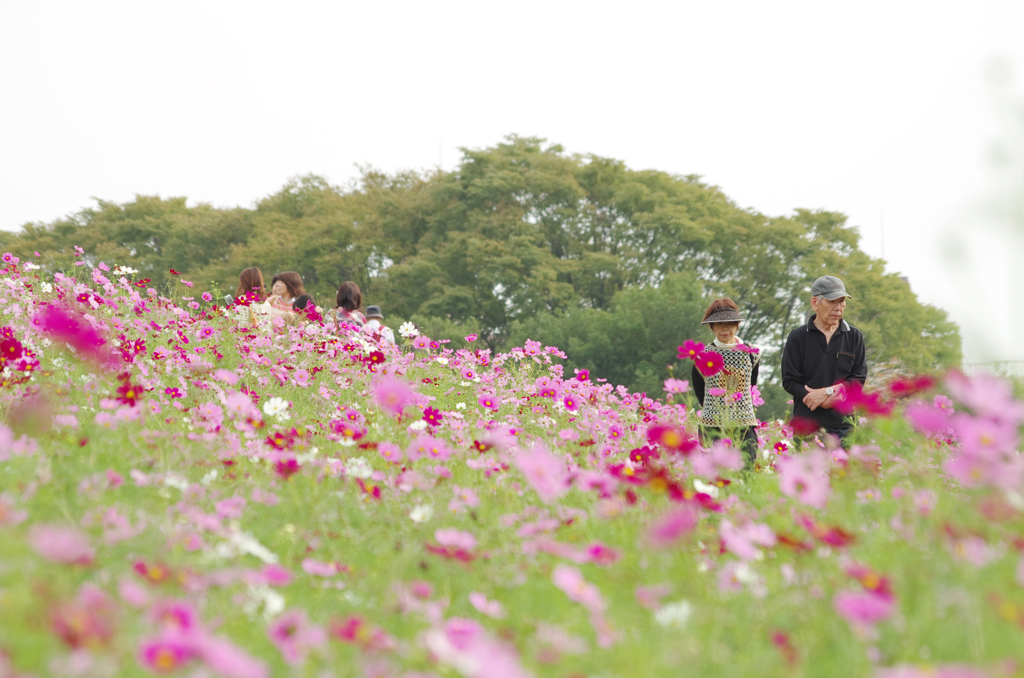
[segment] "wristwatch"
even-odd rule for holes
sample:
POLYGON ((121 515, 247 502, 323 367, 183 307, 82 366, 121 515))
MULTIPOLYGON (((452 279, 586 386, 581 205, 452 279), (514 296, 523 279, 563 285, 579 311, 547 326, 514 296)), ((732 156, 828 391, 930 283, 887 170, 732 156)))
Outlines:
POLYGON ((835 393, 835 389, 834 388, 830 386, 825 389, 825 393, 829 396, 831 396, 835 393))

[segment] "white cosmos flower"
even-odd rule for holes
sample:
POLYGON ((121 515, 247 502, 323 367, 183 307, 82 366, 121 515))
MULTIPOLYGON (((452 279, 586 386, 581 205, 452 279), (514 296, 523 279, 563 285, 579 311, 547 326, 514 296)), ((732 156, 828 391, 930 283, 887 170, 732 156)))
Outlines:
POLYGON ((683 600, 664 605, 655 612, 654 617, 657 624, 667 628, 684 628, 692 614, 692 605, 687 601, 683 600))
POLYGON ((463 410, 467 407, 466 403, 462 402, 458 402, 455 407, 459 410, 463 410))
POLYGON ((418 505, 412 509, 409 514, 410 519, 417 523, 422 523, 427 521, 433 516, 434 512, 432 505, 418 505))
POLYGON ((698 492, 706 494, 713 498, 717 498, 719 494, 719 488, 714 485, 706 484, 700 480, 695 478, 693 482, 694 487, 698 492))
POLYGON ((373 469, 364 457, 349 458, 345 463, 345 472, 347 476, 362 479, 367 479, 371 477, 373 469))
POLYGON ((438 357, 434 360, 438 363, 442 365, 448 365, 449 362, 447 358, 442 357, 438 357))
POLYGON ((417 431, 424 430, 427 426, 427 422, 421 419, 409 425, 408 428, 410 430, 417 431))
POLYGON ((412 338, 418 336, 419 332, 416 327, 412 322, 405 322, 400 326, 399 331, 400 335, 406 338, 412 338))
POLYGON ((279 420, 283 421, 289 419, 287 412, 289 406, 289 402, 280 397, 273 397, 263 404, 263 412, 268 416, 276 417, 279 420))
POLYGON ((53 292, 53 285, 47 282, 43 282, 42 281, 41 286, 44 292, 49 293, 53 292))

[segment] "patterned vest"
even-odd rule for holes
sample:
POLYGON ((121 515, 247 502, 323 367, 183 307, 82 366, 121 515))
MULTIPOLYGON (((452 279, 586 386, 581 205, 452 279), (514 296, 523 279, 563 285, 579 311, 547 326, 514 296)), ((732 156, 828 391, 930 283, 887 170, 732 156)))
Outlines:
POLYGON ((714 375, 705 378, 705 392, 700 422, 704 425, 717 427, 740 426, 757 426, 758 422, 753 407, 750 395, 751 380, 753 367, 759 362, 759 355, 722 347, 713 344, 706 347, 705 351, 719 353, 724 359, 724 368, 714 375), (713 395, 712 391, 716 392, 725 394, 713 395))

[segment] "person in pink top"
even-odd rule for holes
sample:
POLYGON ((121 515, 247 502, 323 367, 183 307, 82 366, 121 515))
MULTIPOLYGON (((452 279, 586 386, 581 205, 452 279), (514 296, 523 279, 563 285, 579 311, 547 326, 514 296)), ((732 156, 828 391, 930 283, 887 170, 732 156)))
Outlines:
POLYGON ((362 294, 356 282, 348 281, 339 286, 336 298, 337 308, 330 312, 330 316, 335 322, 337 326, 347 326, 359 329, 366 325, 366 319, 360 311, 362 304, 362 294))

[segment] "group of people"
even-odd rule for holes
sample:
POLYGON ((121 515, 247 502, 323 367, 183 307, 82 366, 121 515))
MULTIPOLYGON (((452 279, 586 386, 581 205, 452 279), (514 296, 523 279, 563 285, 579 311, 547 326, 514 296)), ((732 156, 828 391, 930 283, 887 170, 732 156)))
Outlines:
MULTIPOLYGON (((843 319, 849 295, 842 280, 833 276, 821 276, 812 284, 810 303, 813 312, 806 323, 793 330, 787 338, 782 354, 781 373, 783 388, 793 396, 793 419, 811 423, 813 427, 845 440, 853 426, 834 406, 842 400, 847 385, 854 383, 864 386, 867 376, 866 352, 863 334, 843 319)), ((703 351, 721 355, 722 368, 708 377, 703 376, 695 361, 691 376, 694 391, 702 408, 700 419, 702 437, 705 443, 717 438, 738 438, 750 465, 755 461, 757 448, 757 420, 750 391, 757 383, 760 360, 759 351, 745 344, 738 334, 742 317, 736 304, 730 298, 715 299, 705 311, 702 323, 709 326, 715 338, 703 351)))
MULTIPOLYGON (((226 300, 231 306, 241 301, 250 306, 253 302, 262 303, 271 316, 291 320, 316 309, 315 301, 311 295, 307 294, 300 274, 291 270, 274 275, 268 295, 262 272, 257 266, 243 269, 240 275, 238 288, 233 299, 230 294, 226 300)), ((355 282, 347 281, 339 286, 336 296, 336 307, 323 315, 324 319, 332 322, 337 326, 343 325, 360 330, 386 344, 395 344, 394 332, 383 323, 384 317, 379 306, 371 305, 363 309, 361 290, 355 282)))
MULTIPOLYGON (((813 312, 807 323, 796 328, 788 336, 782 355, 781 372, 783 388, 793 396, 793 418, 808 421, 843 441, 852 429, 851 423, 834 407, 842 398, 846 385, 855 382, 863 386, 867 376, 866 353, 863 333, 842 319, 850 296, 841 280, 833 276, 821 276, 811 286, 810 306, 813 312)), ((738 335, 742 317, 735 302, 727 298, 713 300, 705 312, 701 324, 708 325, 715 338, 703 350, 721 356, 721 369, 705 378, 695 361, 691 376, 693 389, 701 406, 701 433, 705 443, 717 438, 737 437, 750 465, 756 459, 758 419, 755 414, 751 388, 757 384, 760 362, 759 351, 745 343, 738 335)), ((235 299, 246 303, 261 302, 271 315, 291 319, 316 308, 314 300, 305 290, 300 273, 288 271, 274 275, 268 295, 260 268, 250 267, 241 272, 235 299)), ((323 316, 336 325, 358 329, 382 342, 394 344, 394 333, 383 323, 384 317, 379 306, 372 305, 362 308, 362 293, 356 282, 346 281, 338 287, 335 307, 323 316)))

